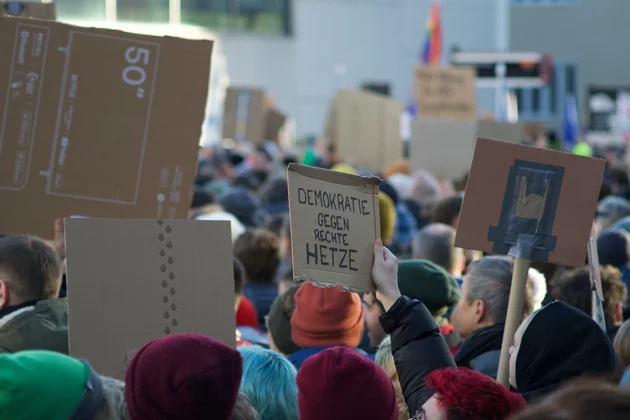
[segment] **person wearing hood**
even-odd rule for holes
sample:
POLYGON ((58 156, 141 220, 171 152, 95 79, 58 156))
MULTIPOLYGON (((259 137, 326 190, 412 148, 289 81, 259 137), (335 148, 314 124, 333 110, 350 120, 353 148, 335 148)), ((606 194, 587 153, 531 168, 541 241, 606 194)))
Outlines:
MULTIPOLYGON (((499 256, 487 256, 473 263, 464 278, 462 289, 462 296, 454 313, 455 322, 465 340, 455 356, 457 366, 471 368, 495 379, 497 374, 510 293, 514 263, 510 258, 499 256)), ((533 298, 530 285, 526 292, 523 309, 523 319, 533 311, 533 298)))
POLYGON ((605 333, 589 315, 561 301, 554 301, 529 316, 521 323, 514 336, 514 344, 510 349, 509 373, 510 383, 525 399, 529 404, 536 401, 558 389, 564 382, 582 375, 603 376, 610 375, 615 371, 617 362, 612 343, 605 333))

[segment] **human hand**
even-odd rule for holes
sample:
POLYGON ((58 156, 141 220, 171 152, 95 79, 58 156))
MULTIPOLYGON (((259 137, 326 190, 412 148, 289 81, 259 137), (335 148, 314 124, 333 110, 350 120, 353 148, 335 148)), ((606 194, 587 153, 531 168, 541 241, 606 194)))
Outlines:
POLYGON ((372 276, 377 289, 376 294, 377 299, 381 302, 387 311, 401 295, 398 285, 398 261, 388 248, 385 247, 380 239, 374 243, 374 262, 372 270, 372 276))

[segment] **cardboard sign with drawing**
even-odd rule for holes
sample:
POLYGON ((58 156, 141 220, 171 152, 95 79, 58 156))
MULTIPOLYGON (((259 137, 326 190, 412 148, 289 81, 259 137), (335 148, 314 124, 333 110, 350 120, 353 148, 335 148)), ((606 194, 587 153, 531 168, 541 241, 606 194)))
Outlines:
POLYGON ((535 260, 576 267, 584 265, 597 202, 606 164, 604 160, 583 157, 567 153, 487 139, 478 138, 455 241, 456 247, 515 257, 515 262, 497 379, 504 386, 508 386, 508 374, 509 348, 513 342, 514 334, 521 322, 530 261, 535 260))
POLYGON ((6 234, 30 233, 49 238, 53 221, 57 218, 75 214, 93 217, 132 217, 187 218, 190 202, 190 190, 197 166, 198 147, 206 105, 212 42, 140 35, 108 30, 75 27, 55 22, 18 18, 0 17, 0 193, 0 201, 12 205, 0 207, 0 232, 6 234))
POLYGON ((475 82, 476 74, 474 68, 458 67, 431 67, 417 66, 414 70, 414 76, 415 98, 417 102, 417 116, 424 118, 449 119, 460 120, 474 120, 476 116, 476 89, 475 82))
POLYGON ((295 164, 290 164, 287 170, 294 278, 298 281, 309 281, 321 287, 339 286, 357 292, 368 292, 374 289, 372 277, 373 251, 374 241, 380 237, 380 224, 378 195, 380 179, 373 177, 368 178, 295 164))
POLYGON ((189 332, 204 334, 231 346, 235 346, 234 285, 233 260, 229 222, 184 220, 71 218, 65 221, 69 310, 69 343, 71 356, 89 360, 99 373, 121 379, 125 377, 125 359, 149 341, 171 334, 189 332))

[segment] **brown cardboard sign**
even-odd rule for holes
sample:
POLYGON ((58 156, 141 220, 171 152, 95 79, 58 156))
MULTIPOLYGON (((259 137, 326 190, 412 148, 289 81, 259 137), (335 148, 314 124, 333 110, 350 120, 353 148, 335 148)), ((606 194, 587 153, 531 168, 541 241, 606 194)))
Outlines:
POLYGON ((70 354, 74 357, 89 360, 99 373, 124 380, 126 367, 125 359, 149 341, 170 334, 192 332, 207 335, 231 346, 235 346, 235 333, 233 260, 229 222, 218 221, 134 219, 116 219, 72 218, 65 221, 69 310, 69 336, 70 354))
POLYGON ((441 179, 459 179, 469 170, 472 160, 476 140, 475 136, 476 124, 475 120, 467 120, 426 119, 421 117, 411 122, 410 159, 412 169, 424 169, 441 179))
POLYGON ((100 29, 75 27, 54 22, 0 17, 0 57, 8 57, 0 63, 0 202, 12 204, 0 207, 0 232, 7 234, 30 233, 48 237, 54 219, 66 216, 187 218, 190 203, 189 190, 195 175, 199 142, 206 104, 212 43, 165 37, 154 37, 100 29))
POLYGON ((482 138, 490 138, 512 143, 520 143, 523 137, 523 130, 520 124, 506 122, 502 122, 490 120, 479 120, 477 131, 475 138, 481 137, 482 138))
POLYGON ((380 179, 375 177, 363 177, 295 164, 290 164, 287 171, 289 198, 293 267, 294 276, 297 281, 307 280, 321 287, 339 286, 357 292, 367 292, 375 289, 372 278, 373 246, 376 239, 380 238, 380 225, 378 195, 380 179))
POLYGON ((431 67, 417 66, 414 70, 415 98, 418 104, 417 114, 422 117, 429 118, 461 119, 472 120, 476 119, 476 87, 475 82, 476 74, 474 69, 463 67, 431 67))
POLYGON ((456 247, 512 256, 529 260, 548 261, 552 263, 576 267, 584 265, 588 243, 605 166, 605 160, 584 157, 566 153, 483 138, 478 138, 458 226, 455 243, 456 247))
POLYGON ((276 109, 270 109, 267 113, 265 123, 265 134, 264 139, 279 143, 279 134, 285 123, 287 118, 286 115, 276 109))
POLYGON ((377 171, 401 159, 403 154, 403 146, 400 134, 401 116, 404 109, 403 105, 385 96, 370 92, 345 89, 341 89, 331 103, 326 129, 327 135, 337 154, 337 159, 377 171))
POLYGON ((222 132, 222 137, 232 139, 236 141, 246 141, 258 144, 265 140, 265 129, 267 114, 267 109, 265 105, 265 94, 264 89, 248 87, 228 87, 225 99, 222 132))
POLYGON ((56 20, 56 8, 54 3, 20 2, 22 1, 8 1, 4 2, 0 2, 0 16, 7 16, 27 18, 32 18, 52 21, 56 20))

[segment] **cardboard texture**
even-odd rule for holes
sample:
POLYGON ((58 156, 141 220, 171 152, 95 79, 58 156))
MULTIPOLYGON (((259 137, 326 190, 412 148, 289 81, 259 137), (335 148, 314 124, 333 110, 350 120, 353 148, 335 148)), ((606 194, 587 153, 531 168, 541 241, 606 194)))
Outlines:
POLYGON ((338 159, 379 172, 385 167, 401 159, 403 155, 403 146, 400 134, 400 119, 404 109, 403 105, 387 97, 370 92, 345 89, 341 89, 331 103, 326 128, 327 137, 334 147, 338 159))
POLYGON ((294 278, 298 281, 307 280, 320 287, 340 286, 344 289, 360 292, 367 292, 375 289, 372 278, 373 252, 374 241, 380 237, 380 223, 378 197, 380 179, 373 177, 363 177, 295 164, 290 164, 287 170, 293 265, 294 278))
POLYGON ((118 219, 79 218, 65 220, 69 311, 69 336, 70 354, 74 357, 87 359, 99 373, 125 380, 125 359, 149 341, 170 334, 193 332, 207 335, 235 347, 234 290, 230 222, 188 220, 118 219))
POLYGON ((12 204, 0 207, 0 232, 7 234, 30 233, 46 237, 50 235, 55 218, 73 215, 128 218, 187 218, 190 203, 189 188, 195 176, 199 140, 205 111, 212 43, 165 37, 153 37, 106 30, 75 27, 53 22, 16 18, 0 18, 0 56, 8 59, 0 61, 0 202, 12 204))
POLYGON ((264 138, 279 144, 279 135, 280 131, 283 127, 286 121, 287 117, 286 115, 276 109, 270 109, 267 113, 265 123, 265 134, 264 138))
POLYGON ((21 2, 19 1, 10 1, 6 2, 0 2, 0 17, 7 16, 26 18, 32 18, 52 21, 56 20, 56 7, 54 3, 21 2))
POLYGON ((487 138, 499 140, 512 143, 520 143, 523 137, 523 130, 520 124, 517 124, 505 122, 499 122, 491 120, 479 120, 477 131, 475 138, 487 138))
POLYGON ((480 138, 477 143, 458 226, 455 243, 456 247, 517 256, 518 249, 514 247, 504 247, 503 252, 497 252, 496 235, 506 237, 515 234, 529 238, 536 246, 531 260, 547 261, 557 264, 578 267, 584 265, 588 243, 605 166, 605 160, 583 157, 571 154, 488 139, 480 138), (518 193, 515 214, 505 214, 505 200, 514 192, 518 193), (528 174, 525 192, 520 184, 508 185, 516 179, 512 175, 516 169, 528 174), (537 220, 527 217, 540 215, 542 211, 545 216, 537 220), (544 201, 544 210, 539 208, 540 200, 544 201), (521 233, 523 228, 531 228, 530 232, 521 233), (541 196, 532 201, 532 194, 541 196))
POLYGON ((265 138, 265 127, 267 115, 267 109, 265 106, 265 93, 263 89, 246 87, 229 87, 226 92, 222 130, 222 137, 232 139, 236 141, 248 141, 257 144, 262 143, 265 138))
POLYGON ((449 120, 416 118, 411 124, 410 162, 413 169, 425 169, 437 177, 454 180, 459 179, 469 170, 472 160, 476 140, 475 136, 476 126, 476 121, 449 120))
POLYGON ((450 119, 459 120, 476 120, 476 73, 473 68, 459 67, 432 67, 416 66, 414 70, 414 89, 417 102, 417 115, 426 118, 450 119))

